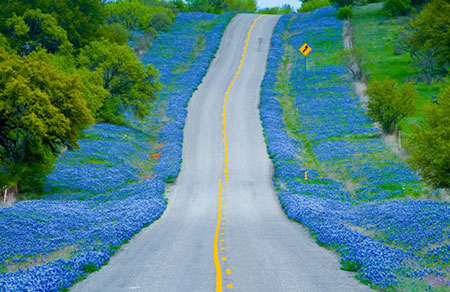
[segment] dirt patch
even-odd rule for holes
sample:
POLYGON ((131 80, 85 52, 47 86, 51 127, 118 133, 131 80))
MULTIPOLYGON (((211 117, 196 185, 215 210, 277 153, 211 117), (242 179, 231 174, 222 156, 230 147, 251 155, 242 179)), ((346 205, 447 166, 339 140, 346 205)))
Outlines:
POLYGON ((2 187, 1 190, 1 200, 0 207, 5 207, 12 206, 17 200, 17 188, 13 187, 5 188, 7 187, 2 187))
MULTIPOLYGON (((359 101, 365 110, 367 110, 367 105, 369 97, 365 93, 367 86, 366 82, 364 77, 364 80, 354 80, 353 85, 354 90, 356 94, 358 97, 359 101)), ((343 33, 343 44, 345 49, 349 49, 354 47, 353 40, 353 29, 351 24, 347 19, 345 22, 344 20, 343 33)), ((355 61, 352 65, 352 67, 358 67, 358 65, 355 61)), ((358 69, 361 70, 361 68, 358 69)))

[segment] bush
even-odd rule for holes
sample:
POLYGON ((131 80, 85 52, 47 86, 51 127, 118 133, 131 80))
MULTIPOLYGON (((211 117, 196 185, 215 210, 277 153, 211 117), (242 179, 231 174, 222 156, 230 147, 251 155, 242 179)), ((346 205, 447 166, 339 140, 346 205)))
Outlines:
POLYGON ((143 118, 150 112, 150 105, 156 98, 156 92, 160 89, 160 85, 157 81, 158 76, 157 72, 150 64, 146 67, 139 61, 133 51, 126 45, 120 45, 112 43, 105 39, 92 42, 89 45, 82 49, 78 57, 78 62, 80 66, 88 69, 93 72, 102 73, 104 88, 109 91, 110 96, 105 99, 103 107, 99 111, 99 117, 102 121, 115 123, 123 118, 120 117, 124 113, 126 109, 131 109, 137 118, 143 118), (112 121, 110 117, 115 117, 112 121))
POLYGON ((392 17, 393 16, 405 15, 409 13, 411 9, 411 0, 386 0, 383 5, 383 10, 382 8, 383 13, 387 15, 392 17))
POLYGON ((419 125, 413 125, 413 132, 407 145, 409 151, 411 155, 409 161, 415 169, 419 171, 424 179, 436 187, 445 188, 450 188, 450 85, 441 92, 437 103, 430 103, 424 107, 425 116, 423 122, 419 125))
POLYGON ((403 87, 399 87, 396 80, 388 79, 389 80, 377 81, 372 82, 366 91, 370 98, 368 104, 368 116, 375 121, 379 122, 384 132, 391 135, 394 131, 396 126, 403 118, 412 113, 415 109, 415 100, 419 97, 416 90, 412 83, 406 83, 403 87))
POLYGON ((157 13, 155 13, 151 19, 150 23, 150 27, 156 30, 157 31, 161 31, 166 30, 173 24, 173 20, 167 13, 163 13, 159 12, 157 13))
POLYGON ((339 9, 337 13, 337 18, 341 20, 350 19, 353 17, 353 12, 351 6, 346 6, 339 8, 339 9))
POLYGON ((354 1, 352 0, 334 0, 334 3, 339 7, 352 6, 354 1))
POLYGON ((331 5, 331 2, 328 0, 310 0, 312 1, 304 2, 298 11, 299 12, 305 12, 312 11, 312 10, 324 7, 331 5))

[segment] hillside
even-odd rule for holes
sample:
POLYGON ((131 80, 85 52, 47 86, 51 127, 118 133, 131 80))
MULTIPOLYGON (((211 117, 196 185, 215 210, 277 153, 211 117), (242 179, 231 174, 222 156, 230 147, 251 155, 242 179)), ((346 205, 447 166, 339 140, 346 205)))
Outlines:
POLYGON ((281 203, 288 217, 308 227, 319 244, 337 250, 341 255, 341 268, 357 272, 357 278, 375 288, 384 289, 416 289, 420 291, 432 283, 436 289, 448 289, 449 231, 449 203, 430 200, 399 199, 407 196, 412 197, 428 192, 419 178, 404 161, 391 151, 377 134, 378 130, 367 117, 352 88, 351 78, 344 65, 334 65, 334 55, 343 48, 342 33, 343 23, 335 18, 336 8, 327 7, 303 14, 282 16, 275 29, 267 72, 262 85, 261 117, 265 131, 268 150, 275 166, 274 183, 281 203), (297 51, 306 41, 313 51, 308 57, 307 73, 304 70, 304 61, 297 51))
POLYGON ((66 153, 58 161, 55 168, 47 178, 45 185, 47 195, 41 200, 20 202, 10 207, 0 209, 0 232, 2 239, 0 246, 0 286, 10 291, 21 291, 25 289, 51 291, 67 288, 90 272, 98 269, 108 261, 118 248, 144 227, 160 217, 166 208, 167 201, 164 196, 166 182, 171 182, 178 175, 181 162, 182 131, 186 114, 185 105, 200 82, 219 44, 222 33, 232 16, 228 14, 220 16, 199 13, 179 14, 170 31, 161 33, 142 60, 146 64, 151 62, 161 73, 163 86, 158 103, 151 114, 143 121, 135 120, 132 115, 128 116, 130 127, 98 123, 85 133, 85 137, 80 140, 80 150, 66 153))

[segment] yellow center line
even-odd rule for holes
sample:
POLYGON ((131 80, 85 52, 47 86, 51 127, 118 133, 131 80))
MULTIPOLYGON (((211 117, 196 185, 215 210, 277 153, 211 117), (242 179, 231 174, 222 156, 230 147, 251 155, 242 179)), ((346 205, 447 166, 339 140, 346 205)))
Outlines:
MULTIPOLYGON (((225 153, 225 158, 223 161, 225 164, 225 168, 223 171, 226 177, 226 183, 228 183, 228 146, 227 142, 226 121, 226 112, 228 96, 230 91, 239 75, 244 62, 250 37, 252 31, 256 23, 263 15, 259 15, 254 21, 250 27, 250 29, 247 34, 247 38, 246 38, 242 56, 238 69, 226 92, 224 99, 223 111, 222 115, 223 119, 223 128, 222 132, 224 136, 222 141, 224 144, 223 152, 225 153)), ((221 211, 226 207, 222 205, 223 198, 222 197, 222 179, 219 179, 218 209, 217 225, 216 228, 214 242, 214 262, 216 270, 216 292, 223 292, 223 286, 222 271, 219 258, 219 233, 224 237, 224 232, 220 232, 221 220, 225 221, 225 212, 221 211)), ((229 289, 233 289, 233 285, 231 283, 227 283, 226 287, 229 289)), ((226 268, 226 274, 231 274, 230 270, 226 268)), ((223 256, 222 261, 227 261, 227 257, 223 256)), ((220 240, 221 243, 225 242, 223 237, 220 240)), ((226 250, 223 246, 220 250, 226 250)), ((224 231, 224 228, 221 230, 224 231)))
POLYGON ((226 183, 230 182, 229 181, 228 160, 228 145, 227 141, 226 122, 226 114, 227 102, 229 93, 240 73, 247 51, 247 49, 251 33, 256 23, 262 16, 261 14, 260 16, 256 18, 250 27, 250 28, 247 34, 247 38, 246 38, 242 56, 238 69, 233 79, 228 87, 224 100, 223 112, 222 117, 223 115, 223 123, 224 131, 223 129, 224 139, 225 165, 225 169, 226 183))
MULTIPOLYGON (((220 178, 219 183, 219 192, 218 197, 219 195, 218 214, 217 223, 214 242, 214 262, 216 269, 216 291, 218 292, 222 292, 222 272, 219 259, 218 245, 219 235, 221 216, 221 205, 222 199, 221 201, 222 189, 222 181, 220 178)), ((221 241, 223 242, 223 238, 221 241)))

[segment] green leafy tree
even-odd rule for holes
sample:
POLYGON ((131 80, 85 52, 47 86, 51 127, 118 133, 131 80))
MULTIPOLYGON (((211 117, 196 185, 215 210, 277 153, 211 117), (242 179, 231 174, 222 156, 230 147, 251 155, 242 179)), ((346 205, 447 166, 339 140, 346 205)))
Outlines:
POLYGON ((116 2, 108 3, 105 7, 107 17, 107 21, 109 24, 116 23, 121 23, 129 30, 141 29, 147 31, 150 29, 157 29, 151 25, 156 25, 159 29, 165 29, 173 23, 175 16, 171 10, 162 6, 150 6, 140 2, 139 0, 121 0, 116 2), (168 17, 163 17, 162 15, 166 15, 168 17))
POLYGON ((103 77, 103 87, 111 93, 106 99, 103 106, 100 110, 99 117, 103 121, 115 123, 123 123, 124 121, 121 115, 127 108, 130 108, 138 118, 142 118, 149 113, 151 102, 156 99, 156 92, 160 89, 160 85, 157 81, 157 72, 150 64, 146 67, 139 61, 133 51, 126 45, 118 45, 104 39, 93 42, 81 50, 79 57, 79 65, 88 69, 92 72, 100 72, 103 77))
POLYGON ((34 185, 30 182, 40 182, 42 178, 51 167, 55 157, 63 147, 74 148, 79 147, 77 141, 83 129, 94 122, 83 96, 81 84, 77 75, 68 75, 58 70, 54 66, 31 57, 21 57, 7 53, 4 49, 0 47, 0 177, 1 183, 13 184, 21 184, 27 186, 34 185))
MULTIPOLYGON (((426 5, 415 21, 412 22, 412 25, 415 29, 412 36, 409 40, 411 45, 423 50, 429 49, 430 50, 436 50, 436 58, 441 66, 447 67, 450 66, 450 2, 446 0, 433 0, 426 5)), ((443 73, 447 73, 446 69, 443 73)))
POLYGON ((404 25, 398 34, 395 46, 395 52, 402 53, 400 52, 405 52, 409 54, 411 58, 413 67, 417 70, 418 79, 428 83, 429 84, 439 76, 447 74, 446 62, 439 62, 439 60, 442 55, 443 51, 442 47, 425 45, 426 41, 418 39, 419 33, 419 21, 413 20, 404 25))
POLYGON ((37 10, 28 10, 21 16, 14 15, 6 21, 7 29, 8 32, 13 45, 21 56, 27 55, 39 47, 45 48, 49 52, 53 53, 60 51, 66 54, 70 52, 71 48, 71 44, 68 40, 66 31, 57 24, 57 20, 51 15, 42 13, 38 8, 37 10))
POLYGON ((328 0, 310 0, 310 1, 303 3, 299 10, 297 11, 302 12, 306 12, 331 5, 331 2, 328 0))
POLYGON ((0 31, 4 32, 5 28, 6 19, 13 17, 14 13, 17 15, 21 15, 28 10, 39 9, 45 14, 51 14, 57 20, 57 24, 67 32, 67 36, 70 42, 77 48, 82 47, 89 42, 95 39, 97 30, 104 22, 104 6, 100 0, 78 0, 74 1, 60 0, 4 0, 0 2, 0 31))
POLYGON ((87 68, 83 67, 77 67, 76 57, 69 55, 49 54, 43 49, 32 52, 29 56, 36 60, 40 60, 44 62, 52 65, 59 70, 72 75, 78 76, 79 80, 81 83, 81 89, 85 100, 92 116, 96 118, 105 101, 106 97, 110 95, 109 91, 103 87, 103 76, 100 71, 91 71, 87 68))
POLYGON ((223 12, 222 7, 222 0, 186 0, 187 6, 189 11, 194 11, 210 13, 216 13, 218 14, 223 12))
MULTIPOLYGON (((352 6, 354 4, 354 0, 334 0, 335 5, 339 7, 352 6)), ((310 0, 312 1, 314 0, 310 0)))
POLYGON ((287 4, 284 5, 280 7, 274 7, 268 8, 258 9, 257 13, 260 14, 287 14, 293 12, 295 12, 295 9, 291 6, 287 4))
POLYGON ((438 103, 431 103, 424 106, 424 120, 418 125, 413 125, 413 132, 407 145, 409 151, 411 155, 409 161, 416 170, 418 170, 423 178, 434 186, 441 188, 450 188, 450 86, 447 86, 441 93, 438 99, 438 103))
POLYGON ((236 11, 255 12, 256 10, 256 1, 254 0, 227 0, 222 2, 222 11, 225 12, 236 11))
POLYGON ((383 3, 383 7, 382 11, 387 15, 392 17, 393 16, 405 15, 409 13, 411 10, 411 0, 387 0, 383 3))
POLYGON ((122 45, 126 43, 128 39, 128 32, 126 28, 123 24, 119 23, 114 23, 110 24, 105 24, 99 27, 96 32, 95 35, 96 39, 99 39, 104 38, 111 42, 118 43, 116 44, 122 45))
POLYGON ((8 40, 4 35, 0 33, 0 47, 5 49, 6 51, 10 53, 14 52, 14 51, 11 47, 8 40))
POLYGON ((353 17, 353 13, 352 8, 351 6, 346 6, 339 8, 339 9, 337 13, 337 18, 343 20, 347 20, 352 18, 353 17))
POLYGON ((368 116, 373 120, 380 123, 383 130, 386 134, 393 134, 397 124, 406 116, 414 112, 415 108, 415 101, 419 98, 416 90, 412 83, 407 83, 400 87, 398 85, 396 80, 387 79, 389 80, 377 81, 373 81, 369 86, 366 92, 369 96, 368 109, 368 116))
POLYGON ((241 11, 256 12, 256 0, 188 0, 186 1, 189 11, 197 11, 211 13, 215 13, 219 14, 224 12, 237 11, 241 11))

